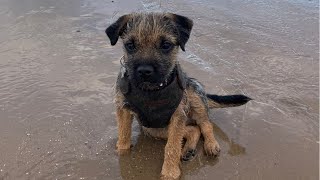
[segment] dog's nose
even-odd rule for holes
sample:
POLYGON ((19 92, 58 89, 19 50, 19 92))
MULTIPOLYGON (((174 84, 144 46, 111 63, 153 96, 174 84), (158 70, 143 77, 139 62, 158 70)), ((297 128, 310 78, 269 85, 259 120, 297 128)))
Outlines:
POLYGON ((139 76, 146 77, 152 76, 154 74, 154 70, 153 66, 149 65, 140 65, 139 67, 138 65, 137 71, 139 75, 139 76))

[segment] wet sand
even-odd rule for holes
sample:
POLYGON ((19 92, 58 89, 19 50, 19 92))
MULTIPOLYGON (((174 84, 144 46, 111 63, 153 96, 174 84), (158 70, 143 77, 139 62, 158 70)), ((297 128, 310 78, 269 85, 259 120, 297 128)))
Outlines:
POLYGON ((0 0, 0 180, 15 179, 126 179, 147 180, 158 179, 163 159, 164 141, 151 139, 140 134, 138 124, 134 123, 133 142, 134 146, 130 155, 119 157, 114 150, 117 137, 114 107, 112 103, 112 90, 119 67, 119 59, 121 55, 121 44, 111 48, 103 30, 121 14, 137 11, 168 11, 188 16, 194 20, 194 28, 185 53, 181 52, 179 59, 190 76, 198 78, 205 85, 208 92, 223 94, 244 93, 255 99, 244 106, 232 108, 211 110, 210 114, 217 138, 222 149, 220 157, 210 158, 203 155, 202 143, 199 143, 198 154, 192 161, 182 163, 183 179, 197 179, 201 180, 218 179, 291 179, 319 180, 319 67, 318 2, 311 0, 260 1, 220 0, 181 0, 173 1, 143 0, 139 1, 83 0, 56 1, 44 0, 0 0))

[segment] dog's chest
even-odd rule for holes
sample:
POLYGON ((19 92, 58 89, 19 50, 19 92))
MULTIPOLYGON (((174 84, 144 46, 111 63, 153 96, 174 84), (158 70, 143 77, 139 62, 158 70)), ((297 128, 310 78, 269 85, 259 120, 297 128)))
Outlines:
POLYGON ((130 87, 130 91, 124 94, 125 98, 125 104, 133 111, 137 114, 139 120, 144 127, 151 128, 164 128, 168 125, 173 114, 179 105, 182 99, 183 95, 183 91, 180 87, 177 82, 177 78, 175 78, 173 82, 163 89, 156 91, 146 92, 132 86, 130 87))

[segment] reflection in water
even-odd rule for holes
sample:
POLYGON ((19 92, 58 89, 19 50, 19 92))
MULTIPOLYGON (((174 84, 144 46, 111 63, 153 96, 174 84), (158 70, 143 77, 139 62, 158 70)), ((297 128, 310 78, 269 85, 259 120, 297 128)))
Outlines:
POLYGON ((126 180, 129 179, 134 179, 138 180, 143 179, 148 179, 152 180, 155 179, 159 179, 160 174, 163 161, 163 157, 164 151, 165 141, 161 140, 156 140, 153 138, 144 135, 143 133, 138 136, 137 142, 134 146, 129 154, 121 156, 119 156, 119 164, 121 173, 121 177, 126 180))
POLYGON ((242 146, 236 143, 228 137, 226 133, 222 131, 222 129, 217 126, 217 125, 213 123, 214 134, 220 139, 221 139, 225 142, 228 143, 229 147, 228 154, 230 154, 232 156, 236 156, 245 154, 246 153, 245 149, 246 151, 245 147, 242 146))
POLYGON ((245 154, 245 148, 231 140, 230 143, 230 148, 228 152, 231 156, 236 156, 240 155, 245 154))
MULTIPOLYGON (((129 179, 134 179, 138 180, 147 179, 145 180, 159 179, 160 174, 163 162, 164 153, 164 149, 166 141, 162 140, 155 140, 154 138, 146 136, 142 133, 138 135, 137 141, 130 153, 125 155, 119 156, 119 164, 121 173, 121 177, 126 180, 129 179)), ((208 166, 206 165, 212 166, 216 165, 219 161, 219 157, 209 157, 204 154, 203 145, 203 140, 201 139, 198 144, 197 149, 197 153, 195 157, 191 160, 187 162, 182 162, 182 173, 195 173, 201 169, 201 167, 208 166)), ((228 150, 222 149, 222 153, 227 152, 232 156, 236 156, 240 155, 245 154, 245 148, 238 144, 232 141, 225 132, 215 124, 213 124, 214 128, 214 133, 218 141, 222 141, 228 144, 228 150)), ((223 142, 219 142, 220 144, 223 142)))

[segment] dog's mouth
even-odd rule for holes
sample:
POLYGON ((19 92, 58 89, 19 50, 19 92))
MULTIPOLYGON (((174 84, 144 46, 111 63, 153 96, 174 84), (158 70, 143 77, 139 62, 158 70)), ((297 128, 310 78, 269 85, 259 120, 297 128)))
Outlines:
POLYGON ((138 89, 139 88, 144 91, 156 91, 160 90, 164 88, 169 84, 168 81, 168 80, 163 81, 165 82, 157 83, 143 82, 138 85, 138 89))
POLYGON ((167 78, 163 81, 159 83, 147 82, 142 82, 137 85, 137 87, 143 91, 158 91, 165 88, 166 87, 173 82, 173 81, 175 77, 176 73, 173 71, 169 76, 168 78, 167 78))

